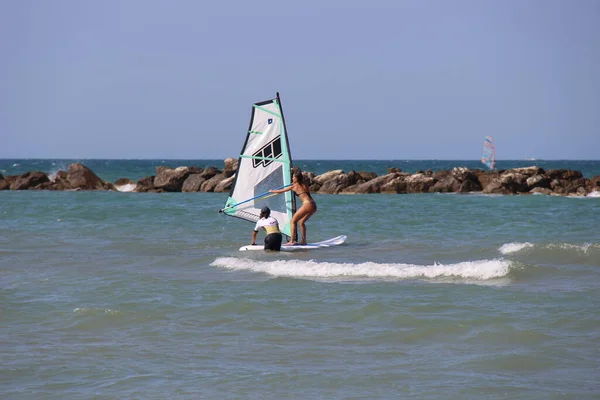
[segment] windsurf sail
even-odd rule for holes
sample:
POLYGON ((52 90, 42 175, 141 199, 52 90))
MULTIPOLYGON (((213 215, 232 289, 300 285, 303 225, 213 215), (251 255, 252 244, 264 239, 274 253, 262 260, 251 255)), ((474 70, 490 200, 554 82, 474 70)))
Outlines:
POLYGON ((291 170, 292 160, 287 132, 279 95, 277 92, 276 98, 253 104, 249 127, 238 161, 238 167, 232 188, 224 208, 220 210, 226 215, 236 217, 254 223, 259 220, 261 207, 268 206, 271 210, 271 215, 278 220, 281 232, 289 238, 291 234, 291 220, 296 208, 295 198, 292 190, 277 195, 269 193, 269 189, 280 189, 292 184, 291 170))
POLYGON ((490 170, 494 170, 496 162, 495 157, 495 148, 492 136, 486 136, 484 140, 483 153, 482 152, 481 162, 487 166, 490 170))

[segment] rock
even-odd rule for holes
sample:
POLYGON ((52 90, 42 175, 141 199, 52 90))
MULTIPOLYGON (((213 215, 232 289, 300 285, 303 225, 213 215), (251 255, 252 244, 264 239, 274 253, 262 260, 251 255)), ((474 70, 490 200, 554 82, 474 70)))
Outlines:
POLYGON ((321 186, 326 182, 327 182, 343 174, 343 170, 339 169, 337 170, 332 170, 317 176, 312 177, 312 182, 316 183, 321 186))
POLYGON ((184 182, 182 188, 182 192, 200 192, 201 188, 201 185, 208 179, 204 178, 201 174, 192 174, 188 176, 188 177, 184 182))
POLYGON ((155 187, 154 186, 154 182, 155 176, 148 176, 138 180, 138 181, 136 186, 134 190, 134 192, 138 192, 143 193, 148 192, 152 192, 156 191, 155 187))
POLYGON ((579 192, 579 188, 583 187, 585 190, 589 182, 583 177, 580 171, 577 171, 561 169, 562 170, 549 170, 546 175, 550 181, 550 188, 556 193, 563 195, 575 194, 579 192))
POLYGON ((535 188, 541 188, 550 189, 550 181, 547 177, 540 174, 535 174, 526 179, 526 183, 530 191, 535 188))
POLYGON ((235 175, 233 175, 229 177, 222 180, 218 183, 214 189, 214 192, 228 192, 232 189, 233 183, 235 179, 235 175))
POLYGON ((0 191, 3 190, 9 190, 10 188, 10 183, 7 178, 5 178, 1 173, 0 176, 0 191))
POLYGON ((478 192, 482 191, 482 189, 481 185, 477 182, 469 180, 465 180, 467 181, 462 182, 459 187, 457 191, 457 192, 462 193, 478 192))
POLYGON ((68 179, 68 175, 67 171, 59 170, 56 174, 53 179, 53 189, 56 190, 62 191, 63 190, 70 190, 72 189, 71 184, 68 179))
POLYGON ((406 181, 407 176, 405 176, 400 173, 396 173, 391 179, 383 182, 379 189, 379 193, 390 194, 394 194, 407 193, 408 188, 407 179, 406 181))
POLYGON ((587 189, 588 193, 595 192, 597 191, 600 192, 600 175, 599 175, 590 179, 587 183, 587 189))
POLYGON ((43 172, 39 171, 31 171, 23 174, 17 177, 10 185, 10 190, 26 190, 35 188, 35 187, 44 183, 49 183, 50 181, 49 177, 43 172))
POLYGON ((488 194, 512 194, 503 184, 500 176, 496 176, 489 182, 483 188, 483 193, 488 194))
POLYGON ((67 182, 71 189, 88 190, 103 190, 105 182, 101 179, 93 172, 83 164, 75 163, 69 166, 66 177, 67 182))
MULTIPOLYGON (((490 190, 494 190, 490 187, 488 190, 487 187, 499 178, 500 174, 495 171, 490 172, 477 169, 478 170, 473 170, 473 174, 474 173, 481 186, 484 193, 491 193, 490 190)), ((497 185, 494 183, 494 187, 497 185)))
POLYGON ((210 179, 219 174, 221 174, 221 172, 217 167, 213 166, 207 168, 202 171, 201 176, 207 180, 210 179))
MULTIPOLYGON (((359 178, 365 182, 366 182, 376 178, 377 176, 378 175, 374 172, 367 172, 361 171, 357 174, 361 177, 359 178)), ((398 168, 396 172, 400 173, 401 172, 398 168)))
POLYGON ((228 158, 224 160, 224 168, 223 172, 229 177, 231 176, 237 171, 239 162, 238 159, 230 158, 228 158))
POLYGON ((575 191, 570 192, 568 195, 569 196, 579 197, 583 197, 587 195, 587 192, 584 186, 580 186, 576 188, 575 191))
POLYGON ((436 183, 436 179, 431 176, 428 176, 424 173, 417 173, 406 178, 407 188, 407 193, 424 193, 428 192, 430 187, 431 187, 436 183))
POLYGON ((545 173, 543 169, 535 166, 530 166, 532 167, 514 168, 508 171, 518 173, 529 177, 535 175, 542 175, 545 173))
POLYGON ((500 175, 500 180, 504 188, 510 193, 514 194, 522 192, 528 192, 529 190, 527 184, 525 175, 517 172, 507 172, 500 175))
POLYGON ((161 189, 168 192, 181 192, 184 182, 190 174, 189 167, 180 167, 173 169, 161 166, 156 168, 157 175, 154 179, 154 187, 157 189, 161 189))
POLYGON ((476 174, 467 168, 461 167, 456 167, 449 171, 438 171, 431 176, 435 179, 434 185, 429 188, 428 192, 442 192, 446 193, 451 192, 461 193, 476 192, 482 191, 482 187, 476 174))
POLYGON ((189 166, 188 169, 189 173, 192 174, 201 174, 203 171, 203 169, 197 166, 189 166))
POLYGON ((545 175, 550 179, 569 180, 577 179, 579 178, 583 178, 583 176, 581 172, 580 171, 576 171, 563 169, 558 169, 560 170, 548 170, 545 175))
POLYGON ((339 193, 350 186, 354 185, 359 182, 365 182, 360 179, 360 175, 353 171, 352 171, 347 174, 341 173, 331 174, 329 179, 323 180, 320 175, 315 179, 322 183, 317 193, 334 194, 339 193))
POLYGON ((386 193, 396 192, 397 193, 406 192, 406 184, 405 179, 408 174, 400 173, 390 173, 385 175, 375 178, 363 183, 361 183, 348 187, 341 191, 341 193, 348 194, 362 194, 381 193, 383 187, 386 193))
POLYGON ((217 175, 216 175, 202 183, 201 186, 201 191, 204 192, 214 192, 217 187, 222 180, 228 178, 225 173, 221 173, 217 175))

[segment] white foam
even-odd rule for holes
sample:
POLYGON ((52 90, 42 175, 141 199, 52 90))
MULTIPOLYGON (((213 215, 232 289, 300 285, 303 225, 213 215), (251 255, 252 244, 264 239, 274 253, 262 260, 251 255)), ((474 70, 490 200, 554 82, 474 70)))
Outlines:
POLYGON ((431 265, 423 265, 367 262, 359 264, 347 263, 337 263, 297 260, 260 261, 243 258, 225 257, 227 258, 218 258, 210 265, 235 270, 248 270, 268 274, 273 276, 282 277, 347 278, 405 279, 416 278, 440 278, 445 277, 466 278, 474 280, 484 280, 502 277, 508 274, 510 262, 503 260, 489 260, 467 261, 459 263, 446 265, 438 263, 431 265))
POLYGON ((581 199, 596 198, 600 198, 600 192, 598 191, 594 191, 585 195, 583 194, 575 193, 571 193, 564 197, 571 199, 581 199))
MULTIPOLYGON (((54 168, 49 174, 48 172, 48 176, 51 182, 55 182, 58 172, 62 170, 67 170, 69 166, 61 165, 57 168, 54 168)), ((55 162, 51 164, 54 166, 56 166, 55 162)))
POLYGON ((115 188, 120 192, 132 192, 136 188, 137 184, 133 183, 128 183, 130 184, 119 185, 115 185, 115 188))
MULTIPOLYGON (((555 243, 551 244, 535 245, 537 249, 538 248, 549 250, 572 250, 585 253, 598 249, 600 249, 600 244, 596 243, 573 244, 567 243, 555 243)), ((506 254, 515 253, 527 248, 533 248, 534 244, 527 242, 522 243, 508 243, 501 246, 499 250, 502 254, 506 254)))
POLYGON ((508 254, 517 252, 522 250, 526 248, 529 248, 533 247, 533 244, 528 242, 523 242, 525 243, 508 243, 501 246, 498 250, 503 254, 508 254))
POLYGON ((94 314, 107 314, 114 315, 122 313, 120 312, 122 311, 105 308, 91 308, 83 307, 81 308, 76 308, 72 311, 74 312, 81 315, 94 314))
POLYGON ((600 249, 600 244, 594 243, 585 243, 581 245, 572 244, 566 243, 561 244, 550 244, 545 247, 549 249, 570 250, 574 250, 580 252, 586 253, 593 250, 600 249))

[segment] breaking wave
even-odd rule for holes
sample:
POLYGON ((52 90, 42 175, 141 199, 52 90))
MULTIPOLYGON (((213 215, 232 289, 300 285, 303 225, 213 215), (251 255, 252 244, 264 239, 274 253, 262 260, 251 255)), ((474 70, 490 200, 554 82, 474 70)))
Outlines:
POLYGON ((508 275, 510 267, 510 261, 497 259, 487 260, 468 261, 452 264, 445 264, 435 263, 431 265, 423 265, 392 263, 379 263, 369 262, 356 264, 352 263, 340 263, 294 260, 261 261, 244 258, 224 257, 215 260, 211 265, 232 270, 245 270, 262 273, 278 277, 309 278, 340 278, 344 279, 353 278, 382 279, 427 279, 454 278, 481 281, 504 277, 508 275))
POLYGON ((119 185, 115 185, 115 188, 120 192, 133 192, 137 185, 138 184, 132 183, 128 183, 130 184, 119 185))
POLYGON ((508 243, 503 245, 497 250, 504 255, 520 252, 526 249, 555 250, 561 250, 586 254, 596 251, 600 251, 600 243, 568 244, 570 243, 554 244, 534 244, 527 242, 522 243, 508 243))

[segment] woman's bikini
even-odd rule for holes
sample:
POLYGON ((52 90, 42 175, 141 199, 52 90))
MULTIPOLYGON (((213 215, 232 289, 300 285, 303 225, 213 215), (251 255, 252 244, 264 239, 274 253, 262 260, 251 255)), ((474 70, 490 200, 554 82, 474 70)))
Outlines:
POLYGON ((312 204, 316 211, 317 206, 315 201, 312 198, 309 193, 305 191, 306 192, 296 193, 296 194, 301 200, 303 204, 312 204), (300 196, 304 194, 306 194, 307 197, 304 199, 303 200, 300 196))

